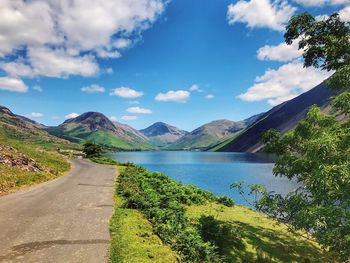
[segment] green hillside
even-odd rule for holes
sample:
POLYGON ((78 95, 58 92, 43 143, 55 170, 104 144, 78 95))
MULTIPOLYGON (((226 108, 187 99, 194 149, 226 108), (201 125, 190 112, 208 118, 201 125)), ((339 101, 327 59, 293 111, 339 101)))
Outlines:
POLYGON ((133 129, 129 126, 113 123, 101 113, 89 112, 81 115, 76 118, 68 120, 62 124, 56 127, 50 127, 46 130, 51 134, 81 144, 87 141, 91 141, 104 146, 108 148, 112 148, 118 150, 150 150, 154 148, 143 135, 139 135, 137 131, 133 129))
POLYGON ((79 149, 79 146, 68 142, 50 135, 35 124, 24 120, 15 115, 6 108, 0 107, 0 195, 24 186, 30 185, 52 179, 63 174, 70 169, 70 165, 64 156, 58 153, 58 149, 73 151, 79 149))

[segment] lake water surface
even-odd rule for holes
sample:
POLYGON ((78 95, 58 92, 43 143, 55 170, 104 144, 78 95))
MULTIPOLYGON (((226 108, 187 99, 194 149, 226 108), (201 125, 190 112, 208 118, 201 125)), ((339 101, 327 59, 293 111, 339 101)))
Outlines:
POLYGON ((234 182, 243 180, 248 184, 262 184, 266 186, 268 190, 275 191, 279 193, 284 194, 296 188, 297 184, 285 178, 275 177, 272 172, 274 164, 272 159, 265 155, 244 153, 228 153, 206 152, 189 152, 183 151, 179 152, 173 151, 156 151, 152 152, 127 152, 109 153, 110 157, 122 162, 131 162, 143 166, 152 171, 159 171, 180 182, 188 184, 192 184, 219 195, 225 195, 230 197, 237 203, 247 205, 235 190, 230 189, 230 185, 234 182))

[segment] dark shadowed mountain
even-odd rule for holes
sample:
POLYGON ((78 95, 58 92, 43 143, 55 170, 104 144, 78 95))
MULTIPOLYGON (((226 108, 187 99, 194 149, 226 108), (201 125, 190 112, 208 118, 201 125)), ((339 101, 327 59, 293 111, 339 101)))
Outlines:
POLYGON ((86 112, 75 118, 69 119, 57 127, 49 127, 47 130, 52 134, 75 142, 82 143, 86 141, 92 141, 99 144, 123 150, 145 150, 152 149, 152 146, 149 144, 148 139, 136 130, 127 125, 118 123, 114 123, 108 119, 105 115, 97 112, 86 112))
POLYGON ((141 133, 148 138, 150 142, 154 145, 158 147, 163 147, 175 142, 181 138, 189 132, 182 130, 181 130, 176 127, 167 124, 162 122, 156 122, 147 128, 140 130, 141 133))
POLYGON ((272 128, 284 132, 288 131, 294 128, 300 120, 304 118, 310 106, 317 105, 325 110, 329 108, 330 98, 337 94, 334 92, 327 88, 324 83, 323 83, 291 100, 274 107, 244 131, 237 136, 229 138, 224 142, 214 148, 213 150, 229 152, 256 152, 262 149, 263 145, 261 140, 263 133, 272 128))
POLYGON ((228 120, 217 120, 204 125, 194 130, 166 148, 170 150, 202 150, 219 143, 221 141, 235 134, 244 129, 259 118, 260 115, 256 115, 245 120, 236 122, 228 120))

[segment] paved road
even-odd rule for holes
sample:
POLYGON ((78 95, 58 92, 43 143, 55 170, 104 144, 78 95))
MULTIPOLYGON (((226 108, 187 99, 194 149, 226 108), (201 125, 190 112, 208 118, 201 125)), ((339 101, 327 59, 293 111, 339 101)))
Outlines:
POLYGON ((51 263, 92 263, 107 262, 109 238, 108 223, 113 211, 113 201, 115 169, 111 166, 98 165, 84 160, 74 160, 73 165, 73 170, 67 175, 50 182, 44 183, 0 198, 0 262, 51 263))

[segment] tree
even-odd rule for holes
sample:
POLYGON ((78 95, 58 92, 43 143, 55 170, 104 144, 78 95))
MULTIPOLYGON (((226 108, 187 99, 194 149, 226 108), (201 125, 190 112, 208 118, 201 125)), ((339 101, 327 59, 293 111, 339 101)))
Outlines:
POLYGON ((326 82, 328 87, 342 91, 332 102, 334 115, 323 114, 317 106, 311 107, 305 119, 301 121, 293 131, 283 134, 275 130, 268 131, 264 136, 265 148, 268 153, 275 153, 278 157, 273 171, 276 176, 285 176, 301 183, 300 187, 284 196, 258 188, 251 190, 261 194, 261 198, 254 203, 257 209, 286 224, 294 230, 304 230, 313 236, 323 247, 331 252, 337 260, 342 262, 350 260, 350 123, 349 119, 350 111, 350 93, 348 89, 350 85, 350 23, 340 21, 339 15, 335 14, 324 20, 318 21, 308 13, 305 13, 292 17, 286 29, 285 38, 287 44, 291 44, 295 41, 299 41, 299 49, 303 50, 304 67, 314 66, 329 71, 336 71, 326 82), (342 121, 338 121, 336 117, 342 116, 342 121))
POLYGON ((96 157, 100 156, 103 151, 101 146, 90 141, 88 141, 84 143, 83 152, 85 153, 86 157, 96 157))

